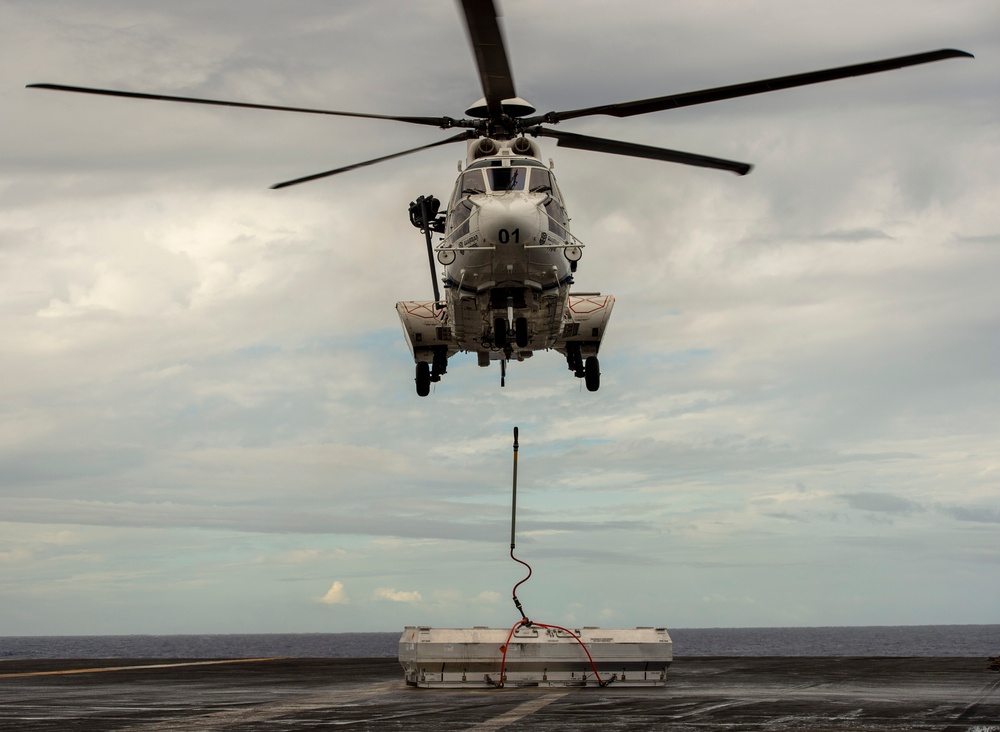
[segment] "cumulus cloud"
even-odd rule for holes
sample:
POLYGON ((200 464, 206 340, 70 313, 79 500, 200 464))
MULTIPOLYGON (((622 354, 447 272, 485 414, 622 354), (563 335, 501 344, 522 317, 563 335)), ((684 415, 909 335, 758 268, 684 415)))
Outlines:
POLYGON ((338 581, 334 581, 332 585, 325 595, 321 598, 321 602, 332 605, 348 604, 349 601, 346 595, 345 588, 342 582, 338 581))
POLYGON ((390 588, 377 588, 374 593, 375 598, 400 603, 419 603, 422 599, 420 592, 416 591, 401 591, 390 588))

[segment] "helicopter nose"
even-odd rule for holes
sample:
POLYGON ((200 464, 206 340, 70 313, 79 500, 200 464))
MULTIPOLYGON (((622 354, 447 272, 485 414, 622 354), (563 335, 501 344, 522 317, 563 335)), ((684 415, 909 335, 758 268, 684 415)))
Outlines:
POLYGON ((500 246, 537 244, 541 222, 538 206, 528 201, 518 199, 504 200, 489 200, 482 205, 480 213, 480 230, 488 246, 500 246))

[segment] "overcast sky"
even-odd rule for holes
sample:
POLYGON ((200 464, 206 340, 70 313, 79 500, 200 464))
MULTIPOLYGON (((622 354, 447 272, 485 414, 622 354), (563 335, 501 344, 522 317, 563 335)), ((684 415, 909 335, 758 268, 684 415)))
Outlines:
POLYGON ((598 117, 563 123, 562 129, 752 162, 747 176, 556 148, 544 140, 584 250, 577 288, 618 296, 601 356, 602 390, 589 394, 554 352, 512 366, 501 390, 498 369, 459 355, 429 398, 419 399, 394 303, 431 297, 425 250, 405 208, 419 194, 450 195, 462 146, 440 148, 308 185, 272 192, 273 183, 442 139, 454 133, 393 123, 114 99, 23 89, 26 83, 49 82, 378 113, 457 116, 482 95, 457 8, 450 0, 115 2, 0 1, 0 634, 396 631, 406 624, 508 626, 518 619, 509 592, 524 570, 509 560, 511 428, 521 426, 518 553, 536 572, 518 594, 532 619, 560 624, 667 627, 996 623, 1000 606, 1000 9, 995 0, 849 0, 501 2, 517 91, 542 111, 617 102, 951 47, 977 55, 879 75, 622 120, 598 117))

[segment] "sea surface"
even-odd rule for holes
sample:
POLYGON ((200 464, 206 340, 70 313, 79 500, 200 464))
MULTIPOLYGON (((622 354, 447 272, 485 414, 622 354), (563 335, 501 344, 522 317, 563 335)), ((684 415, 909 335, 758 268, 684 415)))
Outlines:
MULTIPOLYGON (((1000 625, 936 625, 915 626, 670 629, 675 656, 773 656, 992 657, 1000 654, 1000 625)), ((402 630, 387 632, 349 633, 182 635, 49 636, 0 637, 0 659, 47 658, 245 658, 268 657, 396 657, 402 630)))

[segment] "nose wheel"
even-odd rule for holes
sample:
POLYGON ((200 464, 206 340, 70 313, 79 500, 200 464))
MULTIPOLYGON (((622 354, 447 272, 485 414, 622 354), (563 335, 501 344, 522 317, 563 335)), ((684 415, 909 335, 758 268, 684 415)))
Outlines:
POLYGON ((515 320, 515 342, 518 347, 523 348, 527 347, 529 341, 528 324, 527 318, 523 317, 520 317, 515 320))
POLYGON ((504 349, 508 344, 508 327, 507 318, 494 318, 494 344, 496 348, 504 349))
MULTIPOLYGON (((498 348, 503 349, 510 345, 510 338, 511 336, 509 319, 501 318, 494 318, 494 345, 498 348)), ((529 327, 527 318, 523 317, 519 317, 513 320, 513 339, 517 347, 522 348, 526 348, 529 343, 529 327)))

